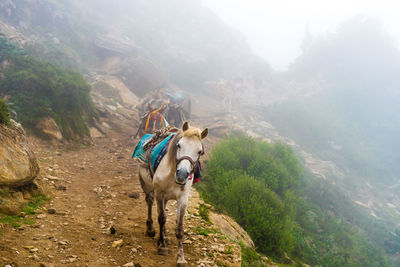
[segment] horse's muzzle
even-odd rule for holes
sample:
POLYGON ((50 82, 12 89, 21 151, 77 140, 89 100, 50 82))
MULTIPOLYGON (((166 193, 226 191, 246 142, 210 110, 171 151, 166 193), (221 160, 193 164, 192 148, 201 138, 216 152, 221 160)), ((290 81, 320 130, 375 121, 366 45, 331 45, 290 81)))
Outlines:
POLYGON ((189 179, 190 173, 186 170, 182 169, 178 169, 175 174, 175 181, 176 183, 181 185, 185 185, 188 179, 189 179))

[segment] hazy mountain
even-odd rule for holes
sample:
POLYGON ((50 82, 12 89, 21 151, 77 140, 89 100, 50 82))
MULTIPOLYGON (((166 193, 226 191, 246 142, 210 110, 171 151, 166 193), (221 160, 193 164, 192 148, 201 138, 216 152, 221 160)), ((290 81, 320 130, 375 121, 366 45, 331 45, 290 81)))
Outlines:
POLYGON ((387 236, 381 237, 382 243, 388 253, 394 255, 398 253, 400 241, 398 223, 400 211, 400 200, 398 196, 399 172, 399 156, 400 108, 398 104, 400 99, 400 78, 398 74, 400 70, 400 52, 395 41, 386 34, 381 23, 374 19, 361 16, 347 21, 333 33, 323 37, 308 36, 303 43, 303 53, 291 66, 289 72, 284 74, 287 80, 303 83, 313 81, 319 84, 318 89, 308 88, 313 92, 307 95, 291 97, 269 108, 265 114, 267 120, 277 126, 281 134, 292 138, 307 151, 321 159, 333 162, 342 170, 343 176, 332 175, 329 179, 345 191, 348 196, 362 209, 367 210, 376 220, 376 225, 367 233, 372 235, 376 229, 383 229, 387 236))
POLYGON ((27 37, 31 38, 36 44, 31 46, 31 50, 43 57, 59 63, 87 69, 100 69, 113 60, 118 62, 118 70, 112 70, 119 76, 124 78, 129 87, 139 94, 170 81, 188 89, 201 88, 204 82, 221 78, 232 79, 241 76, 251 76, 259 80, 271 73, 268 64, 253 54, 243 36, 238 32, 222 23, 211 11, 201 5, 201 1, 185 1, 181 0, 165 1, 136 1, 120 0, 111 2, 107 1, 44 1, 8 0, 0 2, 0 13, 2 21, 13 26, 27 37), (156 81, 148 82, 150 75, 156 76, 156 81), (42 50, 48 50, 44 55, 42 50))

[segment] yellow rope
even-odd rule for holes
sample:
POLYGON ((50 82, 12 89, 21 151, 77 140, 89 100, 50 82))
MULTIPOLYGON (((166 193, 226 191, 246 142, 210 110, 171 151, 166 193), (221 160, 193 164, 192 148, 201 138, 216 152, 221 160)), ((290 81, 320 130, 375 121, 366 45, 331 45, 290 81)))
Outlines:
POLYGON ((154 114, 159 113, 161 117, 161 119, 160 124, 165 122, 163 120, 164 118, 161 112, 159 111, 164 107, 164 103, 162 103, 160 107, 156 110, 153 111, 148 115, 145 127, 145 132, 144 130, 145 134, 147 131, 151 116, 154 114))

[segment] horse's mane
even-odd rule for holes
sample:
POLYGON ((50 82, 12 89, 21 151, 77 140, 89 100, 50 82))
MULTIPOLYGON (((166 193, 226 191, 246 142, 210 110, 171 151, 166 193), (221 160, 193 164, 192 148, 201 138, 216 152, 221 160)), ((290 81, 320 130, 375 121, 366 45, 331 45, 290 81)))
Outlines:
POLYGON ((175 173, 176 163, 177 145, 180 139, 184 137, 194 138, 198 138, 201 142, 201 130, 197 128, 193 127, 191 127, 185 131, 182 131, 182 129, 180 129, 171 141, 171 143, 168 148, 168 151, 167 151, 169 163, 172 168, 171 168, 175 173))

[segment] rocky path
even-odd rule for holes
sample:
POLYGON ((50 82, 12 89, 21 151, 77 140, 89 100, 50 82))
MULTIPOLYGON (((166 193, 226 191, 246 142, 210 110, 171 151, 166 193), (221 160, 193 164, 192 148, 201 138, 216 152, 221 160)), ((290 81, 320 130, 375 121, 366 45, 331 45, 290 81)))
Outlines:
MULTIPOLYGON (((135 143, 129 134, 135 132, 126 121, 123 130, 107 132, 107 138, 97 138, 93 146, 70 150, 49 150, 49 145, 34 141, 34 148, 40 163, 41 171, 38 182, 51 199, 33 218, 36 223, 16 228, 6 225, 0 231, 0 266, 172 266, 176 266, 175 209, 173 201, 168 204, 167 232, 170 240, 169 255, 163 256, 157 254, 156 239, 145 236, 146 205, 136 172, 137 166, 130 157, 135 143)), ((185 223, 186 240, 184 247, 188 266, 240 266, 240 247, 225 237, 212 225, 202 220, 198 213, 199 200, 197 192, 193 192, 193 196, 185 223)))

